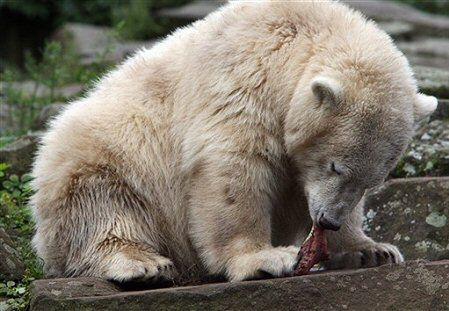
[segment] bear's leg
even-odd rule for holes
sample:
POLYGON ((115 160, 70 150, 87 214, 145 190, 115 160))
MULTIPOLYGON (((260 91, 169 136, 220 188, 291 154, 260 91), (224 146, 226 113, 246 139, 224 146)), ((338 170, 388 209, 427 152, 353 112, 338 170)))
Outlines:
POLYGON ((172 279, 176 273, 171 260, 158 253, 157 234, 158 223, 162 222, 161 216, 155 215, 156 208, 139 195, 126 181, 109 168, 83 168, 84 175, 73 175, 67 189, 58 192, 58 196, 51 200, 41 188, 34 197, 37 220, 37 233, 34 239, 34 244, 39 254, 44 260, 47 274, 54 277, 83 276, 93 276, 121 282, 137 281, 154 282, 164 279, 172 279))
POLYGON ((190 235, 197 250, 210 273, 225 274, 231 282, 262 277, 266 275, 279 276, 287 275, 292 272, 297 261, 297 255, 299 248, 295 246, 279 247, 273 247, 271 239, 271 211, 275 197, 275 187, 279 185, 273 167, 267 158, 261 156, 242 152, 240 153, 208 155, 208 162, 203 162, 196 167, 192 173, 191 188, 189 195, 189 219, 190 235))
POLYGON ((324 266, 329 269, 361 268, 378 266, 389 263, 399 263, 404 261, 402 254, 396 246, 386 243, 379 243, 366 236, 362 229, 363 219, 363 208, 364 200, 362 200, 348 217, 342 226, 339 231, 326 231, 326 235, 328 240, 328 245, 331 256, 330 260, 324 263, 324 266))

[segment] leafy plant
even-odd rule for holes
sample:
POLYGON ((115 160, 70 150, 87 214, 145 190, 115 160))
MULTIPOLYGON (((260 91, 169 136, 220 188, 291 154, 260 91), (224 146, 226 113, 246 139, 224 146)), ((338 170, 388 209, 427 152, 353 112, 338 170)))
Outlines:
MULTIPOLYGON (((30 298, 29 289, 30 283, 36 278, 30 277, 25 277, 22 281, 17 283, 13 281, 9 281, 5 283, 0 283, 0 297, 3 296, 9 298, 4 305, 7 311, 10 307, 14 310, 26 310, 28 307, 30 298)), ((2 310, 2 306, 0 302, 0 310, 2 310)))
POLYGON ((52 22, 56 26, 69 21, 101 25, 105 25, 115 27, 124 20, 125 26, 122 33, 127 39, 142 39, 152 37, 167 31, 170 27, 169 21, 160 18, 155 15, 156 11, 165 7, 178 6, 188 2, 191 0, 129 0, 125 1, 121 0, 48 0, 16 1, 0 0, 0 8, 5 7, 11 11, 16 12, 33 19, 38 18, 44 21, 52 22))
MULTIPOLYGON (((32 220, 30 208, 28 204, 28 200, 32 192, 29 184, 31 180, 30 175, 24 175, 20 177, 14 174, 8 174, 9 165, 0 162, 0 226, 11 232, 16 232, 15 241, 19 252, 26 267, 25 274, 20 282, 15 282, 11 281, 5 282, 0 282, 0 297, 7 297, 6 305, 16 310, 26 310, 29 304, 29 285, 34 279, 42 277, 42 264, 32 249, 30 240, 34 230, 34 224, 32 220)), ((2 303, 0 303, 0 311, 2 308, 2 303)))
MULTIPOLYGON (((26 57, 25 70, 22 74, 17 71, 7 69, 1 76, 3 84, 4 101, 10 106, 9 112, 15 128, 7 134, 20 135, 26 133, 33 125, 39 112, 44 106, 54 102, 63 102, 68 99, 57 92, 58 88, 71 83, 80 83, 84 85, 91 86, 96 79, 112 65, 106 61, 108 53, 112 50, 112 46, 107 48, 97 56, 95 63, 88 66, 84 66, 80 65, 79 58, 72 50, 69 46, 64 47, 58 42, 50 41, 45 46, 43 52, 42 60, 38 61, 30 53, 26 53, 26 57), (32 84, 32 90, 25 91, 19 87, 17 83, 23 76, 27 77, 32 84), (45 90, 44 94, 39 94, 38 90, 45 90)), ((5 140, 2 137, 0 144, 5 140)))
POLYGON ((33 94, 33 97, 36 97, 36 92, 39 84, 46 86, 50 90, 49 98, 50 102, 55 100, 55 92, 56 88, 61 86, 70 80, 70 68, 76 64, 76 56, 66 51, 64 51, 60 42, 51 41, 46 44, 43 51, 42 61, 38 62, 29 52, 25 54, 25 68, 30 78, 35 82, 35 86, 33 94))

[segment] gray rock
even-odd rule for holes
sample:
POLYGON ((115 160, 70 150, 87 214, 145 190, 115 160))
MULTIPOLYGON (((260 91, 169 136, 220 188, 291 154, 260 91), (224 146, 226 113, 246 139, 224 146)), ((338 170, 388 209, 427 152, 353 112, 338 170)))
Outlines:
POLYGON ((416 78, 418 82, 418 85, 421 91, 427 94, 436 96, 440 98, 449 98, 449 71, 429 67, 421 66, 413 66, 413 70, 416 78))
POLYGON ((431 117, 431 120, 433 120, 437 119, 442 120, 449 121, 449 99, 439 99, 438 101, 438 105, 436 110, 431 117))
MULTIPOLYGON (((445 37, 449 37, 449 18, 441 16, 424 13, 410 6, 391 1, 378 0, 362 1, 348 0, 344 2, 368 16, 378 21, 393 21, 407 26, 407 32, 409 31, 409 27, 413 27, 413 34, 417 35, 421 34, 445 37)), ((158 15, 165 17, 188 21, 191 21, 205 17, 208 14, 218 9, 226 1, 213 0, 209 1, 203 0, 197 0, 180 7, 163 9, 158 12, 158 15)), ((401 33, 405 28, 402 25, 401 33)))
POLYGON ((449 259, 449 177, 440 177, 438 178, 418 178, 396 179, 391 180, 378 189, 372 191, 367 195, 365 206, 366 212, 364 228, 368 235, 377 240, 392 243, 398 246, 407 260, 422 258, 432 260, 449 259))
POLYGON ((447 72, 449 69, 449 59, 443 58, 444 57, 416 55, 408 53, 410 54, 406 54, 406 56, 411 65, 416 66, 421 66, 437 68, 446 70, 447 72))
POLYGON ((341 2, 343 2, 360 11, 367 16, 372 18, 377 21, 389 21, 404 22, 413 25, 413 31, 414 35, 429 35, 449 38, 449 18, 444 16, 425 13, 405 4, 402 4, 394 1, 376 0, 364 1, 360 0, 356 1, 350 0, 346 0, 341 2))
POLYGON ((91 278, 40 280, 33 282, 31 291, 31 310, 37 311, 68 310, 224 310, 365 310, 370 309, 383 310, 442 310, 449 306, 449 295, 447 295, 449 286, 449 260, 436 262, 411 262, 400 265, 387 265, 376 268, 319 273, 306 276, 231 283, 225 283, 129 292, 119 292, 117 287, 106 281, 91 278))
POLYGON ((161 9, 158 13, 159 16, 164 17, 177 19, 191 21, 202 18, 212 12, 216 10, 227 1, 220 0, 200 0, 198 1, 194 1, 180 7, 170 8, 161 9))
POLYGON ((17 127, 15 125, 13 121, 12 114, 12 109, 14 109, 3 101, 0 104, 0 134, 1 134, 14 131, 17 127))
POLYGON ((392 174, 393 177, 405 177, 428 176, 449 176, 449 120, 434 120, 418 129, 415 136, 406 151, 403 157, 392 174))
POLYGON ((11 239, 5 231, 1 227, 0 230, 0 281, 17 280, 21 280, 23 276, 25 269, 24 265, 21 260, 19 254, 15 248, 11 239))
MULTIPOLYGON (((8 87, 10 87, 17 91, 20 91, 24 96, 31 97, 31 96, 42 97, 50 96, 51 92, 50 88, 42 84, 37 83, 34 81, 29 80, 25 81, 8 83, 8 87)), ((75 97, 81 94, 83 90, 83 86, 79 84, 72 84, 54 89, 54 96, 61 96, 66 98, 75 97)), ((7 87, 6 83, 0 81, 0 88, 3 88, 7 87)))
POLYGON ((428 66, 442 69, 449 70, 449 39, 433 38, 422 38, 409 42, 398 42, 397 44, 399 48, 407 57, 412 65, 428 66))
POLYGON ((154 43, 154 41, 127 41, 123 42, 119 41, 111 28, 107 27, 75 23, 68 23, 55 32, 54 39, 60 41, 65 45, 69 47, 74 48, 78 55, 80 55, 82 64, 89 64, 100 61, 107 61, 118 62, 122 60, 139 49, 145 47, 150 48, 154 43))
POLYGON ((43 132, 33 132, 35 133, 28 134, 1 148, 0 149, 0 163, 8 163, 10 166, 10 170, 16 174, 21 174, 28 173, 30 170, 39 139, 43 132))
POLYGON ((40 111, 36 125, 36 129, 41 130, 41 129, 45 129, 47 126, 48 122, 58 115, 67 105, 63 103, 54 103, 43 107, 44 108, 40 111))
POLYGON ((409 40, 413 35, 414 26, 408 23, 396 21, 391 21, 389 22, 378 22, 379 27, 389 34, 392 37, 397 40, 409 40))

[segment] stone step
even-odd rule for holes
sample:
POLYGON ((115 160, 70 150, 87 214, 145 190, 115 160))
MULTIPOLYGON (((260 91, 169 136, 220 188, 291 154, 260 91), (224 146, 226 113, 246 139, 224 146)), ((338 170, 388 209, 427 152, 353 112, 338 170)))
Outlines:
POLYGON ((449 99, 439 99, 437 108, 433 115, 432 114, 431 120, 436 120, 436 119, 449 121, 449 99))
POLYGON ((425 177, 421 178, 392 179, 379 188, 369 193, 366 198, 365 205, 364 231, 375 240, 391 243, 399 247, 407 260, 423 258, 431 260, 449 259, 449 177, 438 177, 434 178, 425 177))
POLYGON ((444 114, 448 112, 444 110, 442 105, 441 110, 438 110, 436 114, 440 114, 443 118, 433 120, 429 123, 422 124, 417 130, 412 140, 402 158, 391 175, 396 178, 401 177, 436 176, 449 176, 449 120, 444 118, 444 114))
POLYGON ((31 310, 37 311, 70 310, 230 310, 406 310, 446 310, 449 306, 449 260, 435 262, 414 261, 398 265, 386 265, 376 268, 318 273, 306 276, 231 283, 222 283, 139 291, 123 292, 116 286, 103 280, 92 278, 39 280, 32 283, 31 310))
MULTIPOLYGON (((350 6, 360 11, 367 16, 378 21, 391 21, 403 23, 408 28, 412 27, 412 32, 407 32, 414 35, 428 35, 444 37, 449 37, 449 18, 442 16, 424 13, 410 6, 392 1, 378 0, 362 1, 346 0, 348 1, 341 1, 346 3, 350 6)), ((194 1, 183 6, 174 8, 163 9, 158 12, 160 16, 174 19, 183 20, 187 22, 203 18, 208 14, 216 10, 226 2, 217 0, 201 0, 194 1)))
POLYGON ((426 13, 405 4, 394 1, 378 0, 372 0, 368 1, 360 0, 345 0, 342 1, 355 9, 360 11, 365 15, 377 21, 393 21, 407 23, 413 26, 413 32, 415 36, 427 35, 449 38, 449 18, 445 16, 426 13))
POLYGON ((21 137, 9 144, 1 148, 0 149, 0 163, 6 163, 10 165, 9 172, 20 175, 30 172, 35 153, 37 149, 38 142, 43 133, 44 132, 38 131, 25 135, 21 137))
POLYGON ((226 3, 226 1, 220 0, 198 0, 189 3, 183 6, 178 7, 161 9, 157 14, 162 17, 178 19, 182 20, 191 21, 203 18, 210 13, 216 10, 221 6, 226 3))
POLYGON ((120 62, 128 56, 133 54, 136 51, 144 47, 149 48, 154 44, 155 40, 139 41, 120 41, 112 28, 87 24, 73 23, 67 23, 57 30, 53 36, 53 39, 61 42, 69 48, 73 48, 81 58, 81 63, 85 65, 91 64, 100 61, 120 62))
POLYGON ((449 39, 443 38, 419 38, 415 40, 408 42, 398 42, 397 45, 400 50, 404 53, 409 60, 411 64, 416 65, 420 65, 433 67, 442 69, 449 70, 449 39))
POLYGON ((449 99, 449 71, 443 69, 439 69, 431 67, 421 66, 413 66, 413 70, 418 83, 418 85, 421 91, 429 95, 432 95, 441 98, 449 99))
MULTIPOLYGON (((25 267, 22 261, 21 261, 19 252, 17 251, 13 242, 11 238, 6 231, 2 228, 0 228, 0 282, 12 280, 16 281, 21 280, 25 271, 25 267)), ((0 217, 2 216, 1 213, 1 205, 0 208, 0 217)))

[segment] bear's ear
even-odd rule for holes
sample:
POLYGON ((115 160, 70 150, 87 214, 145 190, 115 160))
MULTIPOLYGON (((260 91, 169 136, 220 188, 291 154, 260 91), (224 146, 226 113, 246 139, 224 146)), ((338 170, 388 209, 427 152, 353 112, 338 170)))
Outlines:
POLYGON ((420 93, 418 93, 415 98, 414 106, 414 110, 415 120, 419 121, 426 117, 431 115, 435 110, 436 109, 438 104, 437 100, 434 96, 430 96, 420 93))
POLYGON ((328 106, 333 107, 337 106, 341 99, 342 88, 338 82, 331 78, 319 76, 314 79, 313 80, 311 85, 312 91, 316 98, 322 103, 328 106))

